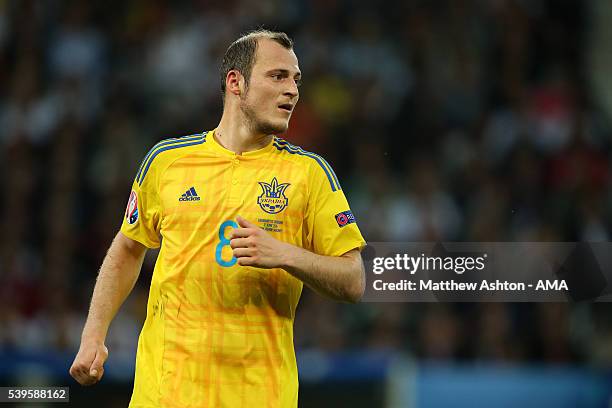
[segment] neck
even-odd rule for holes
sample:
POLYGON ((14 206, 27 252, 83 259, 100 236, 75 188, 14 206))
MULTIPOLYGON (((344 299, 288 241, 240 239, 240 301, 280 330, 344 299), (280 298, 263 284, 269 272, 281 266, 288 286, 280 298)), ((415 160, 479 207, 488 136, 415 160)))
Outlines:
POLYGON ((270 134, 256 133, 242 117, 229 117, 235 115, 231 115, 224 111, 223 115, 214 135, 215 139, 221 146, 238 154, 245 152, 261 149, 270 143, 274 135, 270 134))

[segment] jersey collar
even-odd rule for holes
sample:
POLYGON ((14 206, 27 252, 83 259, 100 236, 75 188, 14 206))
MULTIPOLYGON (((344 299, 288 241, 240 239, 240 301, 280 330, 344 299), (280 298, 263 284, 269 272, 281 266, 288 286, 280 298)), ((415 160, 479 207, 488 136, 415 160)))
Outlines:
POLYGON ((240 155, 222 146, 216 139, 216 128, 209 132, 206 138, 206 143, 211 149, 220 154, 224 156, 231 157, 242 157, 255 158, 263 156, 270 152, 274 149, 273 143, 275 139, 275 136, 271 139, 270 143, 262 148, 256 150, 244 152, 240 155))

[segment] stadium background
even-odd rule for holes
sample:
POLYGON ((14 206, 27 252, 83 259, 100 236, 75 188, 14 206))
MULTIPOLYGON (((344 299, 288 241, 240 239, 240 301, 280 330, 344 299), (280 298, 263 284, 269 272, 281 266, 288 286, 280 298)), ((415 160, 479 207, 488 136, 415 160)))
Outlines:
MULTIPOLYGON (((612 94, 612 5, 609 1, 477 0, 353 2, 339 0, 287 1, 58 1, 0 1, 0 169, 2 237, 0 244, 0 385, 71 385, 74 406, 126 406, 129 397, 137 336, 144 317, 148 286, 156 254, 148 255, 138 284, 112 325, 107 342, 110 355, 104 380, 93 388, 79 388, 67 373, 76 351, 97 271, 122 217, 132 181, 143 155, 158 140, 214 128, 221 114, 218 63, 227 45, 244 31, 262 26, 287 31, 294 39, 305 80, 287 139, 325 156, 336 170, 367 241, 608 241, 611 233, 612 197, 610 173, 612 94)), ((295 341, 300 361, 302 406, 509 406, 608 407, 612 388, 612 310, 608 304, 337 304, 304 291, 296 320, 295 341)))

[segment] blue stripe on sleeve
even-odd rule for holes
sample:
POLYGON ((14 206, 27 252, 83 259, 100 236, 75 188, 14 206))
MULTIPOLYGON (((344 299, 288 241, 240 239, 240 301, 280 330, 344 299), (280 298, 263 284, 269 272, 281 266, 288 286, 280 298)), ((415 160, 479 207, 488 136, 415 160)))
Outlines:
POLYGON ((321 156, 317 154, 312 152, 306 151, 300 147, 292 144, 281 138, 277 138, 277 143, 282 146, 287 144, 291 149, 299 151, 316 157, 322 161, 326 165, 328 169, 331 173, 337 186, 339 190, 342 190, 338 179, 331 165, 321 156))
POLYGON ((202 137, 205 137, 206 134, 201 134, 197 135, 190 135, 177 138, 164 139, 155 145, 151 149, 147 154, 143 160, 140 166, 136 176, 136 180, 138 180, 146 163, 155 150, 161 147, 175 143, 179 143, 185 141, 197 140, 202 137))
POLYGON ((165 151, 183 147, 201 144, 206 141, 206 134, 195 137, 191 137, 191 136, 163 141, 157 144, 146 156, 136 177, 136 181, 141 185, 153 161, 157 155, 165 151))
POLYGON ((274 146, 279 150, 284 150, 292 154, 296 154, 306 156, 311 158, 315 160, 321 167, 324 171, 330 183, 331 188, 334 192, 341 189, 339 183, 335 184, 334 180, 338 181, 330 166, 328 170, 329 164, 320 156, 311 152, 306 151, 296 146, 292 145, 284 140, 279 138, 274 141, 274 146))

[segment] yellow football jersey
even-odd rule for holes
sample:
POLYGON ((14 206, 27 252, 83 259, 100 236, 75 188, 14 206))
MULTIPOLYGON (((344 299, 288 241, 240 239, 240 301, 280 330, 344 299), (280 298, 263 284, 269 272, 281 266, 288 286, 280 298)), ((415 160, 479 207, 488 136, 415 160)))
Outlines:
POLYGON ((323 158, 275 137, 266 147, 238 155, 220 145, 212 132, 161 141, 147 154, 136 175, 121 229, 123 234, 151 248, 161 247, 152 278, 145 322, 138 342, 134 388, 130 404, 131 408, 152 407, 297 407, 298 375, 293 343, 293 322, 303 283, 282 269, 267 269, 239 266, 229 245, 230 229, 238 227, 235 218, 239 215, 256 224, 278 239, 323 255, 338 256, 365 244, 337 178, 329 164, 323 158))

